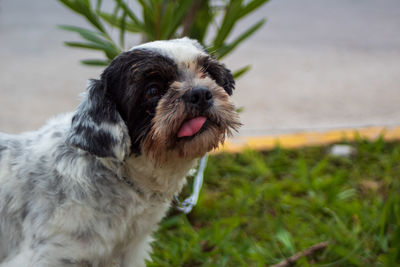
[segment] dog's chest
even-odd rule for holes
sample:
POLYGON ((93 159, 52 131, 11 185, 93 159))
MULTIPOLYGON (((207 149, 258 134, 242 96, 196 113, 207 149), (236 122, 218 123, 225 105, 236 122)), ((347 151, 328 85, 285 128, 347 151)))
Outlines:
POLYGON ((64 232, 71 232, 71 239, 77 241, 77 247, 85 246, 89 244, 99 244, 106 240, 108 244, 101 249, 104 251, 96 251, 95 253, 101 253, 105 258, 112 259, 116 259, 122 256, 129 248, 137 246, 146 241, 157 228, 157 225, 165 214, 169 206, 168 202, 148 202, 148 200, 139 197, 133 192, 130 193, 117 199, 111 199, 113 198, 98 200, 97 205, 88 204, 84 205, 72 205, 69 207, 65 206, 58 210, 57 214, 52 221, 52 224, 65 226, 64 232))

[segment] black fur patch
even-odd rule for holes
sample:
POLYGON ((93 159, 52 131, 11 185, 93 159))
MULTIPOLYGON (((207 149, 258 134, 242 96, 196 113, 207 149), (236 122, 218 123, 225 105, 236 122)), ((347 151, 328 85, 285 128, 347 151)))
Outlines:
POLYGON ((225 65, 220 63, 216 60, 211 57, 207 56, 203 56, 198 58, 198 62, 199 66, 203 66, 204 69, 218 85, 224 88, 226 92, 230 95, 232 95, 233 91, 235 88, 235 82, 232 74, 230 70, 225 67, 225 65))
POLYGON ((104 123, 113 126, 120 122, 123 123, 116 109, 115 105, 106 95, 107 93, 104 84, 98 80, 91 80, 92 84, 88 91, 88 97, 81 103, 72 120, 71 127, 71 131, 68 136, 67 143, 71 145, 76 146, 97 156, 102 157, 118 157, 114 154, 113 147, 119 144, 122 145, 122 140, 117 140, 108 129, 104 128, 104 123))
POLYGON ((87 267, 91 267, 94 265, 92 264, 91 264, 89 260, 81 259, 82 260, 77 260, 66 258, 61 258, 59 261, 59 262, 61 265, 59 266, 74 266, 87 267))
POLYGON ((80 229, 75 232, 72 233, 73 237, 77 240, 81 242, 89 243, 93 236, 93 234, 90 228, 84 230, 82 229, 80 229))
POLYGON ((135 50, 123 53, 111 62, 110 66, 104 71, 101 78, 103 83, 107 84, 107 91, 109 96, 115 102, 118 111, 127 125, 131 141, 131 152, 138 154, 141 152, 140 145, 150 128, 150 123, 154 116, 156 105, 161 97, 169 87, 169 86, 177 77, 177 66, 171 59, 151 50, 145 49, 135 49, 135 50), (145 96, 146 90, 148 85, 155 82, 160 86, 161 90, 157 96, 146 100, 145 96))
POLYGON ((2 157, 2 152, 8 148, 5 146, 0 145, 0 161, 2 157))
POLYGON ((81 124, 77 126, 76 131, 79 135, 80 133, 85 140, 85 143, 82 144, 81 148, 90 152, 100 157, 109 157, 113 156, 112 147, 117 143, 114 137, 110 133, 105 131, 102 129, 95 130, 93 127, 89 127, 81 124))
POLYGON ((172 60, 154 51, 145 49, 136 49, 121 54, 111 62, 102 74, 100 80, 91 80, 92 84, 88 91, 88 96, 79 107, 72 120, 72 130, 67 139, 67 143, 78 147, 100 157, 115 157, 113 148, 118 145, 123 146, 127 140, 119 140, 108 131, 101 128, 101 124, 105 122, 111 125, 121 123, 127 126, 131 143, 130 151, 137 154, 141 152, 140 145, 150 128, 151 121, 154 116, 156 106, 163 93, 167 90, 169 86, 177 77, 177 66, 172 60), (156 82, 162 89, 157 96, 150 99, 145 98, 145 92, 150 82, 156 82))
POLYGON ((24 221, 29 212, 29 203, 27 202, 25 202, 22 207, 21 214, 21 220, 24 221))

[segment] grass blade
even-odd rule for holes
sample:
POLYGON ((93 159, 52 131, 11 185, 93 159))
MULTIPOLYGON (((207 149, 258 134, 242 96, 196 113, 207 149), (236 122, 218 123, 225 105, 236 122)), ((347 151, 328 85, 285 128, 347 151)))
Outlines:
POLYGON ((281 225, 280 226, 275 236, 276 239, 283 245, 284 249, 290 253, 290 254, 294 254, 295 250, 293 239, 290 233, 281 225))

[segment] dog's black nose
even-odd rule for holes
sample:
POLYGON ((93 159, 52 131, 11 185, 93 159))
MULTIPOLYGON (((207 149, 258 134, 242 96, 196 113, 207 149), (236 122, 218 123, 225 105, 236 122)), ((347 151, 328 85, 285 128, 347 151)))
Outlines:
POLYGON ((207 88, 201 87, 194 87, 190 92, 188 96, 188 99, 189 103, 199 108, 204 109, 205 109, 211 106, 213 102, 213 96, 211 92, 207 88))

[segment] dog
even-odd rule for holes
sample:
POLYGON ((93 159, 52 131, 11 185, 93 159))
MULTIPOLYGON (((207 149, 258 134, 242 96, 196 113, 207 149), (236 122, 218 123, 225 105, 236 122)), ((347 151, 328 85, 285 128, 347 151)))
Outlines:
POLYGON ((197 41, 187 38, 166 41, 156 41, 140 45, 120 54, 105 69, 98 79, 90 80, 81 102, 75 111, 55 117, 39 130, 18 135, 0 134, 0 267, 83 266, 87 267, 132 266, 144 266, 151 250, 152 234, 170 206, 174 196, 180 192, 185 183, 187 173, 195 164, 197 159, 223 142, 226 137, 237 131, 241 124, 234 105, 230 100, 235 84, 231 71, 211 56, 197 41))

